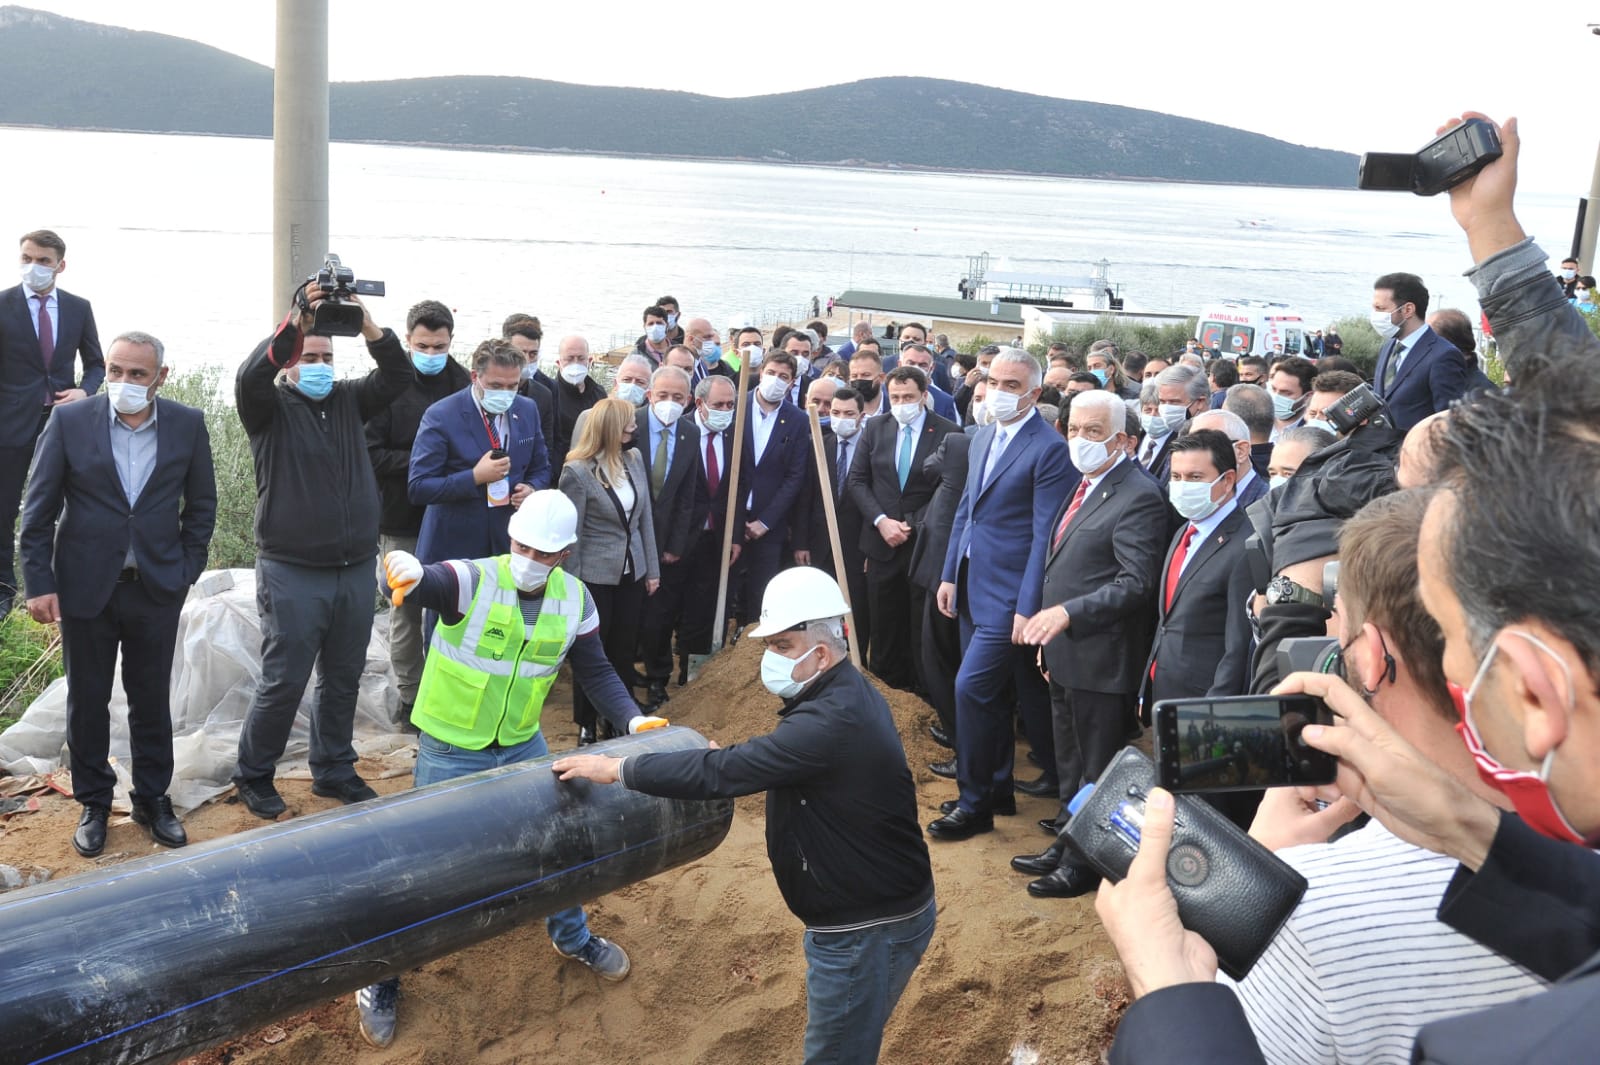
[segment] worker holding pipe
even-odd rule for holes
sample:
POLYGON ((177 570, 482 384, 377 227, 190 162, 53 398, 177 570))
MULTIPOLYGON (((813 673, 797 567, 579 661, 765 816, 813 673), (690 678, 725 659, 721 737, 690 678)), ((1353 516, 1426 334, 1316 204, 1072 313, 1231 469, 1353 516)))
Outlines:
MULTIPOLYGON (((633 733, 667 724, 664 718, 643 715, 611 665, 598 634, 599 618, 592 597, 581 581, 560 569, 577 537, 575 506, 562 491, 544 490, 532 492, 509 519, 510 554, 472 561, 448 561, 424 566, 411 554, 397 550, 385 556, 387 582, 397 606, 408 599, 438 614, 410 722, 420 730, 414 784, 419 787, 544 756, 548 750, 540 725, 542 707, 564 660, 571 664, 575 682, 619 732, 633 733)), ((558 954, 582 962, 603 979, 617 981, 627 976, 631 963, 622 948, 590 931, 581 906, 548 916, 545 923, 558 954)), ((397 976, 357 992, 360 1032, 367 1042, 382 1049, 394 1041, 399 983, 397 976)))
POLYGON ((765 792, 768 857, 786 904, 806 925, 808 1023, 804 1038, 804 1061, 859 1065, 877 1061, 883 1029, 933 936, 936 910, 928 850, 918 820, 913 782, 887 702, 850 661, 843 625, 849 609, 835 580, 813 567, 793 567, 773 577, 765 589, 759 626, 751 634, 766 644, 761 669, 763 684, 784 701, 774 731, 732 747, 614 757, 586 754, 563 757, 551 765, 562 781, 580 778, 668 798, 705 800, 765 792))

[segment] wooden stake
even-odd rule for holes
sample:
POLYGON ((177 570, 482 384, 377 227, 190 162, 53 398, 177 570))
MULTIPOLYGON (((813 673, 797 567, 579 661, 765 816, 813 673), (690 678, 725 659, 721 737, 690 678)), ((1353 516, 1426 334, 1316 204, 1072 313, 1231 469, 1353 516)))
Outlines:
POLYGON ((725 473, 729 480, 729 484, 717 601, 712 641, 713 653, 720 651, 723 645, 735 519, 737 512, 742 453, 750 400, 747 383, 749 378, 750 361, 748 351, 741 360, 736 390, 735 424, 731 458, 727 458, 725 473))
POLYGON ((852 664, 859 670, 863 668, 857 638, 849 587, 839 534, 832 482, 832 472, 826 459, 819 412, 812 406, 808 411, 814 455, 823 501, 829 539, 833 555, 835 576, 846 604, 852 608, 846 627, 852 664))

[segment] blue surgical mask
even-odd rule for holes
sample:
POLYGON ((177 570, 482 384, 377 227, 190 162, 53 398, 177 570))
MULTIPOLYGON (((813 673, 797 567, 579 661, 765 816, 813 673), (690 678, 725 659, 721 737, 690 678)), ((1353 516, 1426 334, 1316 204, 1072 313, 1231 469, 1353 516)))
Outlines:
POLYGON ((503 414, 511 407, 516 394, 515 390, 503 389, 483 389, 482 406, 485 411, 491 414, 503 414))
POLYGON ((324 363, 302 364, 299 368, 298 382, 296 386, 302 394, 313 400, 321 400, 331 393, 334 381, 333 366, 324 363))
POLYGON ((436 375, 442 371, 448 360, 448 353, 439 353, 435 354, 412 351, 410 356, 414 366, 419 373, 429 376, 436 375))
POLYGON ((824 427, 831 427, 831 416, 827 415, 822 415, 818 417, 820 425, 824 427))
POLYGON ((658 344, 664 341, 667 333, 667 327, 660 322, 656 322, 647 326, 646 333, 647 338, 650 343, 658 344))
POLYGON ((623 400, 636 407, 643 405, 646 397, 646 389, 633 382, 624 382, 617 385, 616 397, 623 400))
POLYGON ((1090 370, 1090 372, 1102 386, 1107 384, 1109 375, 1106 369, 1102 368, 1095 368, 1090 370))
POLYGON ((722 350, 719 344, 715 341, 711 340, 707 340, 702 343, 700 351, 702 359, 708 363, 715 363, 721 358, 722 350))
POLYGON ((667 316, 667 328, 675 328, 677 324, 679 316, 677 313, 669 312, 667 316))

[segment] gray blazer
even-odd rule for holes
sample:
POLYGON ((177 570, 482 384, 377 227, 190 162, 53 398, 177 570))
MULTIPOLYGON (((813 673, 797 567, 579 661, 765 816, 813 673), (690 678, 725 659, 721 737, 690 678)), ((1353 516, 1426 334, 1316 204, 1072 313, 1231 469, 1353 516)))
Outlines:
POLYGON ((615 586, 622 582, 626 559, 631 551, 633 573, 640 579, 659 579, 660 573, 648 479, 641 456, 631 448, 623 449, 623 463, 637 495, 625 530, 619 522, 612 496, 601 483, 593 461, 574 461, 562 466, 558 488, 571 499, 577 511, 577 539, 563 568, 586 583, 615 586))

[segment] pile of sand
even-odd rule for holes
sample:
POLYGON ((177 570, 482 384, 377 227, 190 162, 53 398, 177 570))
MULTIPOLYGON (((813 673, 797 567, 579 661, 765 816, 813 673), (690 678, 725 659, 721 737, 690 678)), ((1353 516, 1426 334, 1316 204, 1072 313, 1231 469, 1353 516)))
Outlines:
MULTIPOLYGON (((765 854, 762 797, 740 799, 729 838, 708 857, 590 904, 590 926, 628 949, 634 968, 626 981, 611 985, 555 955, 540 921, 406 975, 398 1039, 386 1052, 370 1049, 357 1035, 351 994, 193 1058, 204 1065, 533 1062, 741 1065, 799 1059, 805 1012, 802 927, 783 905, 765 854)), ((1032 900, 1007 859, 1048 844, 1034 821, 1053 812, 1054 803, 1022 798, 1019 817, 998 819, 996 832, 961 843, 930 843, 940 911, 936 936, 886 1031, 884 1063, 1097 1063, 1127 998, 1122 974, 1088 899, 1032 900)), ((759 642, 745 639, 710 663, 701 678, 675 693, 664 712, 725 745, 771 730, 779 702, 759 685, 759 642)), ((153 846, 137 825, 113 825, 101 860, 81 860, 68 843, 79 808, 67 799, 48 798, 40 812, 13 817, 0 835, 0 864, 45 866, 59 877, 149 853, 153 846)), ((906 745, 925 822, 955 789, 925 766, 948 755, 926 735, 932 709, 915 697, 881 687, 906 745)), ((244 807, 229 799, 196 810, 186 821, 191 840, 203 840, 261 825, 244 807)), ((554 689, 545 726, 552 749, 569 749, 576 740, 564 684, 554 689)), ((283 781, 280 788, 294 815, 334 805, 311 795, 308 781, 283 781)), ((373 782, 385 794, 410 785, 404 777, 373 782)))

